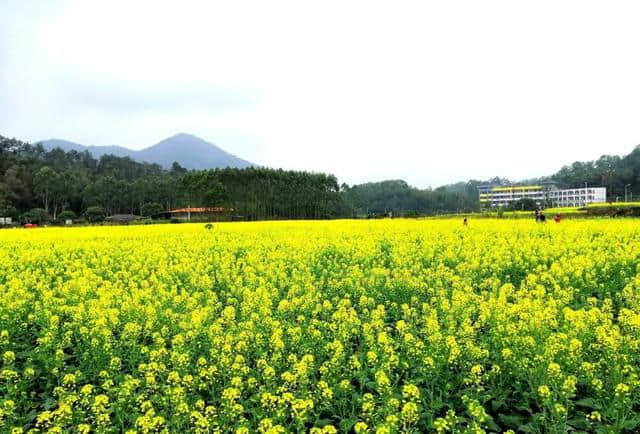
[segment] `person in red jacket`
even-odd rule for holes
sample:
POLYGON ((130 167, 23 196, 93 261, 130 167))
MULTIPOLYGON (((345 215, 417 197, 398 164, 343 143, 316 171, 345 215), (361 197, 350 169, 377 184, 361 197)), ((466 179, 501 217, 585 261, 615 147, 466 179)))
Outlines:
POLYGON ((561 221, 561 217, 560 214, 556 214, 554 218, 554 220, 557 224, 558 223, 561 221))

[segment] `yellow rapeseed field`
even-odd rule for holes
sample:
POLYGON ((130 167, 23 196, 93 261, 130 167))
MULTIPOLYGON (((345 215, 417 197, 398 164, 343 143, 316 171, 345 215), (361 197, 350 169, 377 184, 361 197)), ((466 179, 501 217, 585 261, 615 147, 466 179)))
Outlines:
POLYGON ((148 433, 152 432, 323 433, 346 432, 639 432, 640 420, 640 220, 586 220, 539 224, 532 221, 472 220, 467 228, 458 220, 385 220, 371 221, 228 223, 206 230, 203 224, 1 230, 0 240, 0 432, 148 433))

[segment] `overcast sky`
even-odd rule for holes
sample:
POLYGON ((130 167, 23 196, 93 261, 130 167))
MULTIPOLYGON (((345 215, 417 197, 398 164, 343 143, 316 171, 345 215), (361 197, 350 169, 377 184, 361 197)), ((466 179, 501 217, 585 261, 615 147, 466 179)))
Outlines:
POLYGON ((604 154, 628 154, 640 139, 640 3, 633 1, 416 1, 253 1, 59 1, 1 0, 0 5, 0 134, 32 141, 56 137, 92 145, 120 145, 140 150, 178 132, 192 133, 250 161, 267 166, 330 172, 349 183, 401 178, 420 188, 473 178, 482 179, 497 175, 517 179, 550 174, 571 161, 595 159, 604 154))

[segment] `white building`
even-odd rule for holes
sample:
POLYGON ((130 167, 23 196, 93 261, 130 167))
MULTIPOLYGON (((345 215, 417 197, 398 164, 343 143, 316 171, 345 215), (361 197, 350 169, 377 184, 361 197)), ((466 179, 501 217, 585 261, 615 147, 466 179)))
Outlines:
POLYGON ((530 199, 541 205, 547 204, 554 207, 578 207, 585 206, 591 203, 602 203, 606 202, 606 188, 602 187, 572 188, 574 189, 559 189, 553 185, 549 185, 507 186, 509 187, 497 186, 483 185, 478 187, 479 193, 479 198, 482 205, 494 207, 503 207, 507 206, 511 203, 523 199, 530 199))

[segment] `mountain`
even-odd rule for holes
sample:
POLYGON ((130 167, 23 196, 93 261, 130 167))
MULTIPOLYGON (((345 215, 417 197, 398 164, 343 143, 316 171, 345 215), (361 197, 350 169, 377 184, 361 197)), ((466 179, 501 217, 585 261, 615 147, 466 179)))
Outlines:
POLYGON ((197 137, 189 134, 181 133, 168 138, 152 146, 139 151, 137 156, 132 158, 159 164, 165 167, 169 167, 175 160, 182 166, 189 169, 206 169, 220 167, 230 167, 245 168, 253 165, 252 163, 237 157, 227 152, 215 145, 197 137))
POLYGON ((87 146, 73 142, 60 139, 51 139, 40 142, 46 150, 51 150, 56 148, 60 148, 66 152, 73 150, 79 152, 89 151, 95 159, 104 155, 111 154, 120 157, 128 156, 134 159, 133 155, 137 152, 120 146, 87 146))
POLYGON ((252 166, 255 164, 230 154, 217 146, 193 135, 180 133, 163 140, 156 144, 138 151, 118 146, 88 146, 60 139, 51 139, 40 142, 47 151, 57 148, 67 151, 74 150, 80 152, 89 151, 95 159, 108 154, 120 157, 129 157, 137 161, 155 163, 167 168, 175 161, 187 169, 206 169, 228 167, 243 168, 252 166))

